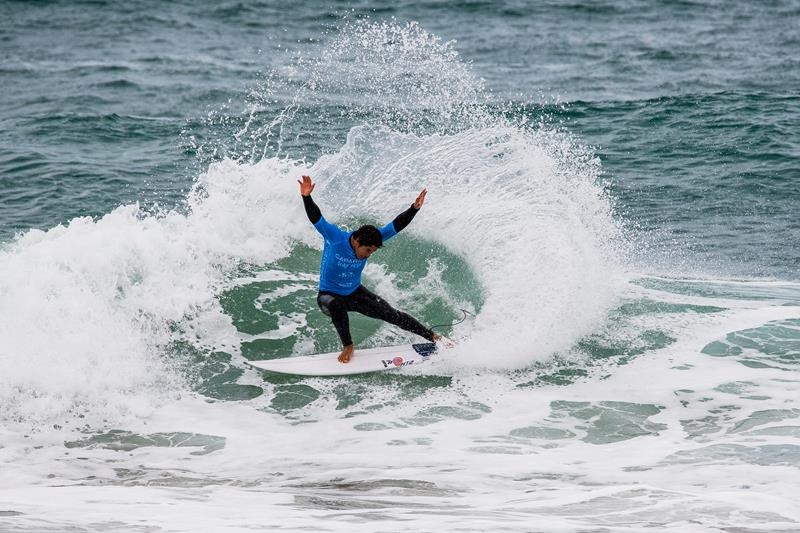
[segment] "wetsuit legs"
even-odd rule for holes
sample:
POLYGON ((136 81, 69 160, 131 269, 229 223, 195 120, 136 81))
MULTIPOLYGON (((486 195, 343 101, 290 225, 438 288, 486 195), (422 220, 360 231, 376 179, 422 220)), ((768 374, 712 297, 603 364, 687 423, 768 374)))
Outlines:
POLYGON ((409 331, 429 340, 433 340, 433 332, 408 314, 397 310, 392 307, 382 298, 372 293, 362 286, 361 286, 350 296, 355 305, 351 309, 372 318, 383 320, 403 329, 409 331))
POLYGON ((353 344, 349 328, 349 319, 347 311, 346 296, 329 293, 319 292, 317 299, 318 305, 324 314, 331 317, 334 326, 341 340, 343 346, 347 346, 353 344))
POLYGON ((383 299, 367 290, 364 286, 359 286, 352 294, 345 296, 324 292, 320 292, 317 299, 318 305, 326 315, 330 316, 344 346, 352 344, 349 327, 348 311, 355 311, 372 318, 383 320, 403 329, 421 336, 429 341, 433 341, 433 331, 427 328, 407 313, 396 310, 383 299))

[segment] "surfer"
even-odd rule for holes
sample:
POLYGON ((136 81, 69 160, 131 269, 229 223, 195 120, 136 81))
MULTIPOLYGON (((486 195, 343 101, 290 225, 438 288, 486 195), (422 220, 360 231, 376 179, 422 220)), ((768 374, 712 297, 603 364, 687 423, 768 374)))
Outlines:
POLYGON ((396 310, 383 299, 366 289, 361 283, 361 274, 370 256, 387 241, 408 225, 422 206, 428 190, 423 189, 410 207, 381 229, 371 225, 365 225, 352 232, 346 231, 328 222, 322 215, 320 210, 311 197, 315 185, 309 176, 304 176, 298 181, 306 213, 311 222, 324 239, 324 243, 320 271, 320 284, 317 302, 323 313, 330 317, 343 345, 343 349, 337 360, 347 364, 353 356, 354 345, 350 334, 348 312, 355 311, 372 318, 380 319, 421 336, 430 341, 437 341, 441 337, 406 313, 396 310))

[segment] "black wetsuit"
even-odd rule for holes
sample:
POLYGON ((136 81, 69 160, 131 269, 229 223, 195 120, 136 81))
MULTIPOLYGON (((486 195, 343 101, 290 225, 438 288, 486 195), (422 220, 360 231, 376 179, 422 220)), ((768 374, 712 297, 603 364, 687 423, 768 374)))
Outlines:
MULTIPOLYGON (((383 299, 366 289, 360 282, 360 276, 367 259, 360 260, 356 257, 349 240, 351 234, 333 226, 323 218, 321 212, 310 196, 302 196, 308 218, 325 239, 325 248, 323 255, 320 291, 316 300, 323 313, 330 316, 344 347, 353 344, 350 334, 348 311, 355 311, 372 318, 383 320, 432 341, 434 333, 408 314, 395 309, 383 299), (335 280, 328 281, 328 269, 341 277, 340 272, 348 275, 347 285, 337 286, 335 280), (338 249, 338 253, 331 252, 334 248, 338 249), (339 261, 338 266, 331 263, 339 261), (331 268, 325 268, 327 263, 331 268)), ((395 235, 409 224, 419 210, 412 206, 399 215, 389 224, 380 229, 383 239, 387 240, 395 235)))

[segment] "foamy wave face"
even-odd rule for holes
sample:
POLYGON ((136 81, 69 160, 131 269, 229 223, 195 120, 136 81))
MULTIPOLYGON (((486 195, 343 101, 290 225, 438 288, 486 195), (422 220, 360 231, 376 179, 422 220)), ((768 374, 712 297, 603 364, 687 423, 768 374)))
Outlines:
POLYGON ((313 169, 320 183, 318 196, 335 205, 341 217, 367 215, 383 221, 405 207, 416 192, 426 186, 429 192, 425 207, 407 230, 464 257, 483 286, 484 305, 473 322, 457 331, 464 341, 460 360, 498 368, 518 368, 568 348, 601 324, 621 289, 622 269, 617 257, 620 237, 609 200, 597 183, 598 161, 567 136, 555 132, 527 130, 506 126, 490 128, 474 128, 457 134, 424 136, 397 133, 386 128, 357 127, 351 131, 346 146, 338 154, 320 159, 313 169))
MULTIPOLYGON (((214 255, 236 256, 251 263, 266 264, 285 256, 297 241, 321 249, 321 240, 301 210, 296 180, 301 173, 310 172, 317 184, 314 195, 329 220, 354 226, 366 222, 385 223, 406 208, 424 186, 429 190, 426 205, 404 233, 462 257, 481 286, 483 304, 475 318, 455 331, 461 342, 459 361, 502 369, 519 368, 569 349, 574 343, 600 326, 622 290, 623 269, 618 257, 621 238, 610 201, 598 183, 599 161, 569 136, 559 132, 516 127, 499 120, 497 125, 467 128, 457 133, 422 135, 403 133, 384 126, 359 126, 352 129, 344 146, 337 153, 320 158, 310 169, 289 160, 266 159, 256 166, 227 161, 213 167, 201 178, 192 199, 192 225, 213 245, 214 255)), ((412 285, 407 296, 398 294, 391 281, 392 270, 402 271, 404 264, 389 264, 378 270, 368 270, 366 284, 380 282, 382 293, 412 311, 415 299, 430 300, 431 296, 453 303, 452 291, 441 278, 443 269, 430 268, 425 282, 412 285)), ((309 299, 307 313, 319 312, 309 299)), ((401 239, 391 246, 403 246, 401 239)))
POLYGON ((294 164, 281 161, 266 161, 259 165, 244 167, 229 161, 212 166, 200 179, 189 197, 190 215, 171 212, 156 216, 145 214, 136 206, 122 206, 100 219, 80 218, 46 232, 30 231, 0 253, 0 347, 0 406, 0 420, 31 425, 74 423, 77 415, 81 424, 102 425, 129 415, 143 416, 164 400, 178 395, 186 387, 167 346, 176 340, 187 340, 192 343, 229 342, 236 348, 235 332, 214 298, 226 283, 226 273, 242 261, 266 263, 289 254, 287 242, 294 231, 296 241, 312 230, 300 226, 301 210, 295 197, 294 164), (191 339, 184 332, 186 323, 192 325, 191 339))
POLYGON ((58 227, 47 232, 31 231, 0 255, 0 304, 4 318, 0 326, 3 371, 0 386, 3 419, 35 423, 76 415, 85 416, 84 411, 94 411, 100 416, 130 409, 133 404, 126 398, 145 388, 158 389, 173 380, 151 347, 165 338, 165 325, 159 316, 170 316, 170 308, 181 296, 181 285, 167 288, 161 275, 164 263, 176 258, 169 258, 171 236, 162 223, 140 219, 136 205, 117 209, 96 222, 87 218, 75 219, 66 227, 58 227))

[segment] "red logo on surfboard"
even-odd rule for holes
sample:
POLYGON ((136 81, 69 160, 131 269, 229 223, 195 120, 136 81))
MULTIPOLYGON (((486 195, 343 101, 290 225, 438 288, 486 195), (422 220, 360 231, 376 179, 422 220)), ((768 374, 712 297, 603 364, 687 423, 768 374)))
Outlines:
POLYGON ((382 359, 381 361, 384 367, 384 368, 388 368, 395 367, 396 368, 409 366, 415 363, 414 359, 409 360, 405 360, 402 356, 396 356, 391 359, 382 359))

